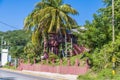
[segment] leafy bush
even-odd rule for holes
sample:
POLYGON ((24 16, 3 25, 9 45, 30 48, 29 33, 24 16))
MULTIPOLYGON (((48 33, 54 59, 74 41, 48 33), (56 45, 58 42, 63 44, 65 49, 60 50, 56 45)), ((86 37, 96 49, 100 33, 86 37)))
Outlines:
POLYGON ((5 66, 3 66, 3 68, 12 69, 16 69, 16 68, 13 64, 12 66, 10 62, 8 62, 8 64, 7 62, 5 66))
POLYGON ((90 72, 84 75, 79 75, 77 79, 78 80, 95 80, 95 77, 93 75, 92 76, 90 72))
POLYGON ((56 59, 58 59, 58 56, 54 53, 49 53, 49 60, 56 59))
POLYGON ((84 75, 79 75, 77 79, 80 80, 120 80, 120 77, 118 73, 114 75, 112 73, 112 69, 104 69, 102 70, 98 73, 94 73, 90 72, 84 75))
POLYGON ((120 36, 117 36, 116 40, 113 45, 112 42, 108 42, 110 43, 104 45, 101 49, 97 48, 91 53, 87 53, 86 52, 85 57, 89 57, 89 58, 91 61, 91 66, 94 71, 99 71, 107 68, 111 68, 112 66, 112 59, 114 54, 114 58, 116 59, 115 65, 116 64, 115 66, 116 68, 120 66, 119 62, 120 64, 120 36))
POLYGON ((110 69, 103 69, 103 70, 99 72, 97 76, 97 80, 109 80, 113 79, 114 75, 113 77, 112 70, 110 69))

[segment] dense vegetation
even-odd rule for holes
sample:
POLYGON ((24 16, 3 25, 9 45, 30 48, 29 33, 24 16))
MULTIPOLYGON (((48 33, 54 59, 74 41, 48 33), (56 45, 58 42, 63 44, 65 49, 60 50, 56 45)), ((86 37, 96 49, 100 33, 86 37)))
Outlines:
MULTIPOLYGON (((14 31, 0 32, 0 37, 2 38, 3 36, 3 40, 2 44, 3 48, 7 48, 11 51, 9 52, 12 57, 15 58, 19 58, 24 56, 24 46, 28 43, 26 42, 30 41, 30 33, 26 33, 25 31, 21 30, 14 30, 14 31)), ((1 43, 1 38, 0 41, 1 43)))
MULTIPOLYGON (((75 28, 78 29, 79 33, 73 33, 78 36, 78 42, 81 46, 81 44, 87 47, 89 47, 90 51, 89 53, 85 53, 83 57, 81 58, 89 58, 90 62, 90 67, 91 69, 89 73, 84 76, 79 76, 78 79, 82 80, 119 80, 118 74, 120 73, 119 69, 120 65, 120 31, 119 33, 120 27, 120 4, 120 0, 115 0, 115 41, 116 42, 112 43, 112 7, 111 0, 103 0, 103 2, 105 5, 105 7, 104 8, 100 8, 96 14, 93 14, 93 20, 92 22, 86 21, 85 25, 84 26, 85 29, 83 30, 79 29, 80 27, 75 28), (114 55, 115 61, 115 66, 113 67, 112 59, 114 55), (115 69, 116 73, 116 75, 112 75, 112 68, 115 69)), ((47 41, 47 36, 49 32, 53 32, 61 34, 64 30, 74 28, 71 26, 76 26, 77 24, 69 15, 69 13, 73 14, 77 14, 77 11, 72 8, 71 7, 71 6, 66 4, 62 4, 62 0, 42 0, 41 2, 37 4, 35 8, 31 14, 27 16, 27 18, 25 20, 25 25, 24 29, 26 30, 30 30, 32 32, 28 34, 25 34, 25 32, 20 30, 18 31, 16 31, 0 32, 0 36, 4 36, 4 39, 9 42, 11 53, 14 57, 21 57, 26 59, 28 58, 32 60, 35 58, 36 58, 40 59, 40 55, 43 53, 44 47, 43 43, 46 39, 47 41), (30 41, 30 36, 32 36, 32 41, 30 41)), ((73 59, 75 58, 70 58, 73 59)))
POLYGON ((46 52, 52 53, 50 52, 49 52, 47 47, 46 46, 47 42, 48 44, 49 33, 54 33, 58 35, 61 35, 62 36, 66 34, 66 30, 68 29, 69 30, 75 26, 77 25, 76 21, 70 17, 70 13, 72 15, 78 14, 78 12, 69 5, 68 4, 64 4, 62 0, 41 0, 41 2, 38 2, 33 11, 25 18, 24 23, 24 29, 27 31, 31 31, 32 33, 32 43, 28 45, 28 48, 26 45, 26 53, 30 54, 29 56, 28 54, 28 58, 36 57, 34 56, 36 55, 32 55, 29 53, 36 53, 36 51, 41 54, 46 52), (32 47, 33 45, 35 47, 32 47), (30 46, 31 44, 32 46, 30 46))
POLYGON ((90 53, 86 54, 86 57, 90 57, 89 58, 91 62, 91 66, 92 72, 91 72, 83 77, 84 76, 79 76, 79 79, 82 80, 82 78, 86 80, 108 80, 118 80, 120 79, 117 74, 119 74, 120 71, 119 70, 120 64, 119 66, 120 58, 120 32, 119 34, 120 25, 119 21, 120 21, 120 4, 120 0, 115 0, 115 21, 115 41, 116 42, 112 43, 112 3, 111 1, 113 0, 106 0, 102 1, 105 3, 105 8, 100 8, 98 11, 98 13, 93 15, 94 18, 92 22, 86 21, 86 24, 84 26, 87 30, 82 32, 82 34, 76 34, 79 35, 79 39, 81 40, 81 43, 85 45, 90 47, 91 51, 90 53), (113 76, 112 73, 112 69, 115 69, 116 73, 116 76, 113 76), (115 60, 115 65, 113 65, 112 60, 113 56, 115 60), (92 76, 92 75, 97 75, 93 77, 92 76))

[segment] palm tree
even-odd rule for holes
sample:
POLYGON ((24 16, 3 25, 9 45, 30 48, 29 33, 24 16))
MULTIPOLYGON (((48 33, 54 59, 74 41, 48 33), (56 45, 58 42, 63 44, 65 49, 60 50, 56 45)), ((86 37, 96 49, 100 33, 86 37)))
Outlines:
MULTIPOLYGON (((41 33, 37 36, 44 36, 44 41, 46 41, 46 37, 45 35, 52 32, 59 33, 59 32, 61 33, 63 29, 66 33, 66 29, 70 29, 74 26, 77 25, 76 21, 71 18, 70 15, 70 14, 74 15, 79 13, 69 5, 67 4, 63 4, 63 1, 61 0, 42 0, 41 2, 37 3, 37 6, 36 4, 35 8, 31 14, 27 16, 24 22, 24 29, 29 30, 33 30, 35 34, 36 30, 38 34, 39 33, 41 33)), ((34 34, 33 36, 35 36, 34 34)))
POLYGON ((48 33, 51 32, 57 32, 55 33, 60 32, 58 31, 62 28, 67 29, 71 29, 73 25, 74 27, 76 24, 75 20, 74 20, 68 15, 71 14, 78 14, 78 12, 69 5, 67 4, 63 4, 62 0, 42 0, 41 2, 37 3, 37 4, 33 12, 27 17, 26 17, 25 21, 24 25, 25 24, 24 28, 29 30, 32 26, 34 29, 34 30, 39 29, 41 32, 41 30, 48 33))

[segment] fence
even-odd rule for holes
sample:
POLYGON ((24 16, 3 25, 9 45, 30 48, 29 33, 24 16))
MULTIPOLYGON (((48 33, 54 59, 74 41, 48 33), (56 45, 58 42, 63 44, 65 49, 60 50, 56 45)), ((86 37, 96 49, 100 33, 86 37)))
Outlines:
MULTIPOLYGON (((84 74, 88 71, 89 67, 87 63, 83 66, 76 65, 78 64, 78 62, 77 60, 74 66, 72 66, 68 65, 64 66, 61 64, 58 66, 53 65, 41 64, 37 64, 33 63, 35 64, 29 64, 31 63, 26 64, 21 62, 19 63, 18 70, 27 70, 34 71, 47 72, 55 73, 66 74, 72 74, 76 75, 80 74, 84 74)), ((69 64, 70 64, 69 60, 68 63, 69 64)))

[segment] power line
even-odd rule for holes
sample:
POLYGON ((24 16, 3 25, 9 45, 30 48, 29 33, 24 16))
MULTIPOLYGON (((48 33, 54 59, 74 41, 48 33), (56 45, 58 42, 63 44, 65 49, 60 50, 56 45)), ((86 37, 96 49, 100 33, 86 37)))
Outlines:
POLYGON ((19 29, 17 27, 13 26, 10 25, 4 22, 0 21, 0 23, 6 26, 8 26, 15 29, 19 29))

